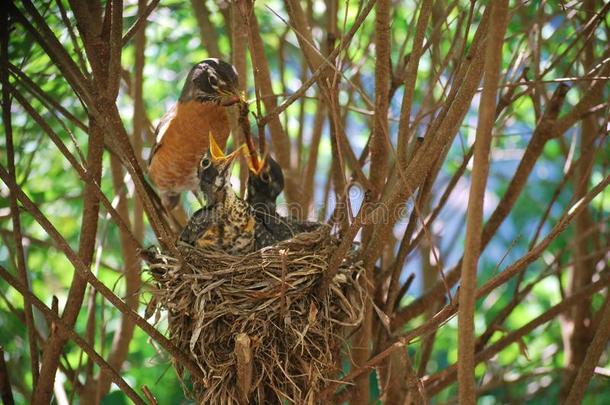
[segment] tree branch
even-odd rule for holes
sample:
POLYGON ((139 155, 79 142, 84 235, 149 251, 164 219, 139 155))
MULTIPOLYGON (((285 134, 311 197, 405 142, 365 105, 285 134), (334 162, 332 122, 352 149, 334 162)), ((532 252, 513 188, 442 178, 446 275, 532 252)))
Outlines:
POLYGON ((605 303, 602 309, 598 324, 599 325, 589 345, 584 358, 565 401, 566 404, 574 404, 581 403, 584 397, 585 392, 593 375, 594 370, 599 361, 600 357, 607 347, 607 343, 610 338, 610 299, 606 298, 605 303))
POLYGON ((7 367, 5 362, 4 355, 4 349, 0 345, 0 397, 5 405, 14 405, 14 400, 12 391, 7 367))
MULTIPOLYGON (((203 374, 199 367, 186 355, 145 320, 132 310, 94 275, 77 254, 70 247, 66 241, 21 189, 11 189, 25 208, 30 213, 53 240, 59 249, 63 251, 69 261, 84 278, 99 292, 121 312, 128 315, 140 328, 156 341, 185 367, 191 374, 194 378, 203 379, 203 374)), ((6 170, 0 164, 0 177, 6 184, 8 177, 6 170)))
POLYGON ((218 45, 218 36, 215 27, 212 23, 210 17, 210 12, 205 0, 191 0, 191 4, 197 21, 200 32, 200 37, 201 43, 205 48, 209 57, 215 57, 222 58, 223 56, 220 51, 218 45))
MULTIPOLYGON (((560 85, 556 89, 540 121, 534 130, 532 137, 511 180, 505 193, 483 228, 481 243, 481 251, 483 251, 513 207, 516 201, 526 184, 527 180, 545 145, 553 136, 561 136, 555 130, 555 120, 569 88, 564 85, 560 85)), ((423 312, 442 296, 446 286, 445 282, 439 281, 426 293, 411 304, 400 311, 392 322, 393 327, 397 327, 423 312)), ((462 263, 461 259, 456 266, 446 273, 445 281, 451 287, 459 280, 462 263)))
MULTIPOLYGON (((17 184, 16 175, 13 130, 11 112, 11 101, 9 83, 9 53, 9 36, 10 24, 8 12, 3 4, 0 28, 0 56, 1 64, 0 68, 2 85, 2 119, 4 126, 9 177, 11 184, 14 188, 17 184)), ((21 222, 18 204, 15 195, 10 193, 10 206, 13 228, 13 234, 16 251, 17 268, 20 279, 24 286, 29 286, 28 276, 26 268, 26 259, 23 244, 21 222)), ((37 386, 39 373, 39 357, 31 302, 25 296, 24 301, 24 308, 25 322, 28 340, 33 387, 37 386)))
MULTIPOLYGON (((10 274, 7 270, 0 266, 0 276, 25 297, 27 297, 34 306, 38 309, 57 327, 58 333, 63 335, 72 340, 88 354, 101 369, 109 373, 112 380, 134 403, 139 404, 146 405, 146 403, 125 381, 112 366, 105 362, 103 358, 83 339, 60 317, 55 312, 49 308, 30 292, 26 287, 10 274)), ((38 403, 33 399, 32 403, 38 403)))
POLYGON ((474 325, 475 297, 478 263, 481 247, 481 232, 483 220, 483 206, 489 166, 489 157, 492 134, 495 118, 496 103, 502 58, 502 47, 508 19, 508 0, 499 0, 487 6, 492 7, 491 14, 491 19, 495 23, 489 25, 488 42, 485 53, 484 78, 483 92, 480 100, 479 115, 474 148, 474 161, 470 191, 468 202, 466 238, 464 249, 464 258, 462 262, 462 280, 460 285, 459 298, 460 302, 458 320, 458 359, 459 402, 465 404, 476 403, 476 395, 474 365, 475 334, 474 325))

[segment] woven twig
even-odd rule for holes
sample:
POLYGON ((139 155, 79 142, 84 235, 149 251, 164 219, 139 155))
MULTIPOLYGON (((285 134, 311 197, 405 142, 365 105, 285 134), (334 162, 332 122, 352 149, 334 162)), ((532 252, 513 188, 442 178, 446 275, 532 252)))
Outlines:
MULTIPOLYGON (((157 303, 156 311, 167 310, 170 339, 195 360, 207 377, 202 381, 192 381, 192 393, 199 403, 242 403, 253 400, 259 403, 276 403, 287 400, 296 403, 312 403, 321 400, 315 396, 338 373, 337 360, 347 332, 361 323, 364 294, 358 280, 364 273, 355 251, 350 252, 346 257, 326 294, 320 297, 316 288, 328 266, 328 262, 339 241, 331 235, 328 226, 314 232, 299 234, 292 239, 244 256, 231 256, 219 251, 203 250, 184 245, 178 247, 184 261, 159 253, 155 254, 149 269, 158 288, 152 291, 157 303)), ((184 371, 179 363, 174 365, 182 378, 184 371)))

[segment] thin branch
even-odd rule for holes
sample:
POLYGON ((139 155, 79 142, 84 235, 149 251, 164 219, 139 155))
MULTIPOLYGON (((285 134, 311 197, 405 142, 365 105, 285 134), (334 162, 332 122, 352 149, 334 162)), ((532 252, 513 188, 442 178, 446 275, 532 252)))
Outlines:
POLYGON ((52 60, 58 67, 66 79, 81 98, 89 103, 93 100, 90 84, 86 78, 76 65, 34 6, 30 0, 24 0, 22 3, 30 15, 31 18, 38 27, 40 31, 39 32, 25 15, 11 3, 9 3, 9 11, 15 16, 17 21, 24 26, 42 47, 52 60))
POLYGON ((112 380, 134 403, 139 404, 146 405, 146 403, 127 383, 114 368, 113 368, 83 339, 61 318, 51 309, 30 292, 26 287, 10 274, 7 270, 0 266, 0 276, 25 297, 27 297, 37 309, 41 311, 56 327, 59 333, 65 336, 73 341, 86 352, 89 357, 93 359, 96 364, 110 375, 112 380))
POLYGON ((76 35, 75 31, 69 19, 64 6, 62 0, 56 0, 57 7, 59 10, 62 21, 66 28, 68 32, 75 53, 78 59, 79 65, 82 72, 87 72, 87 65, 76 35))
POLYGON ((0 346, 0 397, 5 405, 14 405, 14 399, 11 387, 9 375, 4 356, 4 348, 0 346))
MULTIPOLYGON (((19 200, 25 208, 36 220, 47 233, 52 238, 59 249, 63 251, 67 258, 81 276, 99 292, 120 311, 126 314, 145 332, 156 341, 175 358, 191 373, 193 377, 200 379, 204 378, 202 371, 193 361, 145 320, 132 310, 94 275, 81 259, 57 230, 40 211, 38 208, 20 188, 10 190, 17 195, 19 200)), ((0 164, 0 178, 6 183, 8 175, 5 169, 0 164)))
MULTIPOLYGON (((125 290, 126 303, 132 311, 137 312, 139 301, 139 291, 141 286, 139 251, 138 244, 134 244, 131 234, 119 229, 122 258, 124 262, 125 290)), ((122 314, 121 321, 113 339, 111 351, 108 357, 108 363, 119 371, 129 352, 129 345, 133 337, 135 325, 134 321, 126 314, 122 314)), ((117 210, 125 222, 129 225, 129 210, 127 196, 123 186, 123 172, 117 158, 111 156, 111 170, 113 186, 119 198, 117 210)), ((106 373, 101 372, 98 380, 97 391, 97 402, 101 400, 110 388, 110 378, 106 373)))
MULTIPOLYGON (((556 89, 540 121, 534 130, 532 137, 511 180, 505 193, 483 228, 483 233, 481 243, 481 251, 485 248, 491 240, 493 236, 511 211, 518 197, 525 187, 527 180, 546 144, 552 137, 562 135, 555 132, 555 121, 568 91, 568 86, 560 85, 556 89)), ((422 313, 435 302, 445 289, 445 284, 439 281, 427 292, 410 305, 402 309, 392 323, 393 327, 397 327, 416 316, 422 313)), ((461 268, 461 261, 445 275, 448 286, 452 286, 459 280, 461 268)))
POLYGON ((216 32, 216 28, 213 24, 210 18, 210 12, 205 0, 191 0, 191 7, 192 7, 199 27, 201 44, 203 45, 206 50, 209 57, 215 57, 222 58, 223 56, 219 49, 218 42, 219 40, 216 32))
POLYGON ((9 63, 9 71, 17 80, 17 82, 27 89, 30 93, 40 100, 42 104, 49 109, 53 109, 57 111, 84 132, 88 132, 88 128, 85 123, 74 115, 55 100, 47 93, 43 91, 37 83, 29 77, 20 69, 11 63, 9 63))
MULTIPOLYGON (((0 31, 1 44, 0 55, 1 64, 0 69, 0 75, 2 82, 2 119, 4 126, 9 177, 11 184, 14 188, 17 184, 16 177, 15 159, 11 110, 12 100, 10 96, 10 92, 8 75, 9 67, 8 45, 10 25, 8 12, 2 7, 2 20, 0 31)), ((20 214, 16 196, 12 193, 10 195, 10 206, 13 228, 13 234, 15 245, 17 266, 19 277, 23 285, 29 285, 26 267, 26 259, 23 244, 20 214)), ((24 300, 25 323, 27 331, 33 387, 37 386, 39 373, 39 359, 31 301, 26 297, 24 300)))
MULTIPOLYGON (((487 282, 476 291, 476 300, 489 294, 495 289, 506 282, 517 274, 523 271, 532 263, 539 258, 548 247, 567 227, 587 206, 590 202, 610 185, 610 175, 601 181, 587 193, 587 195, 565 210, 558 222, 543 240, 523 256, 487 282)), ((320 395, 327 395, 336 389, 338 384, 350 383, 355 378, 370 370, 390 355, 395 351, 405 346, 417 337, 424 336, 437 330, 439 326, 447 322, 457 312, 459 300, 453 302, 445 306, 430 319, 423 324, 407 332, 398 334, 397 340, 392 343, 377 355, 373 357, 363 366, 350 372, 339 382, 332 383, 322 391, 320 395)), ((583 294, 590 294, 604 287, 609 282, 607 277, 595 283, 596 289, 592 292, 589 287, 583 294)), ((579 295, 578 297, 574 296, 573 304, 583 297, 579 295)))
MULTIPOLYGON (((247 56, 248 36, 248 30, 243 17, 239 10, 239 6, 237 2, 233 1, 230 6, 232 47, 231 58, 239 77, 239 87, 243 94, 247 94, 248 84, 247 56)), ((245 130, 250 130, 250 123, 239 124, 239 120, 243 118, 240 116, 241 111, 234 111, 237 109, 229 109, 233 113, 231 117, 231 123, 234 139, 236 143, 241 144, 247 141, 245 130)), ((240 196, 244 196, 247 184, 248 168, 244 157, 240 155, 240 196)), ((245 121, 249 117, 243 117, 245 121)))
POLYGON ((143 385, 141 388, 146 398, 149 402, 150 405, 157 405, 158 403, 154 395, 146 385, 143 385))
MULTIPOLYGON (((609 286, 610 282, 610 278, 607 276, 583 288, 574 294, 562 300, 557 304, 520 328, 507 334, 496 342, 476 354, 475 361, 478 363, 487 361, 508 346, 520 340, 525 336, 540 326, 552 320, 565 311, 576 304, 581 300, 609 286)), ((438 392, 456 378, 457 365, 454 364, 448 368, 430 377, 425 381, 426 385, 428 380, 435 382, 434 386, 427 387, 427 391, 432 395, 438 392)))
POLYGON ((592 376, 602 354, 606 349, 608 340, 610 339, 610 300, 607 296, 600 316, 597 329, 592 340, 589 345, 584 359, 573 382, 565 403, 568 404, 574 404, 581 403, 592 376))
POLYGON ((502 58, 502 47, 508 19, 508 0, 499 0, 487 6, 492 7, 491 19, 495 23, 489 26, 488 43, 485 54, 484 79, 484 86, 480 102, 478 123, 474 148, 474 161, 470 192, 468 202, 466 239, 464 249, 464 258, 462 262, 462 280, 460 285, 459 298, 460 302, 458 320, 458 358, 459 402, 465 404, 476 403, 476 396, 474 366, 475 333, 474 328, 475 296, 478 262, 481 249, 481 234, 483 219, 483 205, 489 167, 489 154, 495 117, 496 103, 502 58))
POLYGON ((425 31, 432 9, 433 0, 423 0, 421 3, 412 50, 409 56, 405 71, 404 90, 400 114, 400 123, 398 133, 397 158, 399 166, 406 166, 407 162, 407 150, 410 118, 419 63, 421 57, 425 31))
POLYGON ((121 60, 122 48, 121 39, 123 23, 123 0, 109 0, 107 3, 107 9, 105 17, 110 20, 110 31, 107 38, 108 44, 108 51, 109 55, 106 80, 105 92, 108 99, 115 100, 117 97, 120 85, 121 60))
MULTIPOLYGON (((310 87, 319 80, 322 75, 326 73, 328 66, 322 64, 313 72, 311 77, 294 93, 279 106, 269 112, 258 121, 264 125, 276 116, 280 114, 288 108, 292 103, 301 98, 310 87)), ((358 31, 364 22, 376 3, 376 0, 370 0, 362 9, 355 21, 349 32, 342 37, 341 44, 340 46, 336 48, 328 55, 327 60, 333 60, 349 46, 354 36, 358 31)))
MULTIPOLYGON (((447 113, 436 128, 434 136, 426 137, 421 147, 410 162, 405 170, 396 170, 385 185, 386 192, 382 198, 378 207, 371 212, 371 218, 386 218, 376 224, 371 241, 363 250, 362 256, 365 261, 365 267, 370 267, 375 262, 382 247, 387 241, 392 228, 402 211, 398 209, 426 179, 428 171, 433 167, 434 160, 429 157, 440 155, 449 145, 457 133, 460 124, 467 111, 474 96, 483 71, 483 45, 481 39, 478 44, 473 44, 471 49, 472 55, 469 68, 456 94, 455 99, 449 106, 447 113)), ((477 30, 482 33, 480 37, 484 37, 489 19, 487 8, 477 30)))
POLYGON ((152 12, 156 8, 160 1, 161 0, 152 0, 150 4, 146 8, 142 14, 139 14, 138 18, 134 24, 128 29, 126 33, 123 37, 121 42, 123 47, 127 44, 145 22, 152 12))
MULTIPOLYGON (((249 47, 254 73, 255 84, 262 95, 256 97, 262 99, 267 111, 271 111, 277 107, 277 102, 274 97, 270 98, 265 96, 273 94, 273 89, 269 65, 264 53, 264 45, 261 37, 257 20, 254 12, 252 0, 239 0, 239 5, 241 14, 248 29, 248 34, 249 47)), ((277 116, 269 121, 269 127, 273 144, 276 159, 281 166, 286 169, 291 167, 290 150, 290 140, 282 127, 277 116)), ((286 178, 286 196, 288 201, 298 201, 295 179, 291 176, 286 178)), ((259 133, 259 139, 264 138, 264 133, 259 133)), ((259 124, 259 128, 264 128, 259 124)))
POLYGON ((140 249, 140 244, 135 238, 129 227, 113 206, 106 196, 103 193, 98 183, 93 177, 90 172, 83 167, 69 151, 65 145, 47 122, 33 107, 21 93, 17 92, 14 88, 10 88, 14 97, 39 126, 58 148, 71 165, 77 172, 82 180, 87 184, 92 185, 92 190, 99 198, 104 207, 118 226, 120 230, 127 232, 132 237, 132 242, 137 244, 140 249))

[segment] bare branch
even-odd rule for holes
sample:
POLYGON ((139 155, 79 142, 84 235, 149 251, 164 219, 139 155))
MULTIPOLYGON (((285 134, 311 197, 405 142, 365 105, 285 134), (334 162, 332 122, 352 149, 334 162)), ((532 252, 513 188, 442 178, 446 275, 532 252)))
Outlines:
POLYGON ((205 0, 191 0, 191 4, 199 27, 201 43, 205 48, 210 57, 217 57, 221 58, 223 56, 220 51, 218 45, 218 36, 210 18, 210 12, 205 0))
MULTIPOLYGON (((564 299, 560 302, 522 327, 506 335, 483 350, 477 353, 475 360, 478 363, 489 360, 495 355, 509 345, 518 341, 538 327, 550 321, 577 303, 584 298, 588 297, 609 285, 610 281, 609 277, 604 277, 580 290, 573 295, 564 299)), ((431 396, 438 392, 456 378, 457 365, 453 365, 448 368, 430 377, 424 382, 428 386, 428 381, 436 383, 427 389, 431 396)))
POLYGON ((113 382, 136 404, 146 405, 146 403, 125 381, 116 370, 111 367, 87 342, 74 332, 73 328, 71 327, 51 309, 49 308, 36 297, 22 284, 10 274, 7 270, 0 266, 0 276, 25 297, 26 295, 31 303, 45 315, 57 328, 59 333, 74 341, 80 347, 90 356, 100 368, 109 373, 113 382))
POLYGON ((407 163, 407 151, 410 119, 419 63, 421 57, 425 31, 432 8, 433 0, 422 0, 417 23, 415 37, 413 41, 413 47, 408 60, 405 71, 404 90, 400 115, 400 123, 398 132, 397 155, 398 164, 405 167, 407 163))
MULTIPOLYGON (((204 379, 203 374, 197 365, 186 355, 145 320, 132 310, 94 275, 77 254, 73 251, 65 240, 36 206, 19 188, 10 190, 14 193, 25 208, 36 220, 55 242, 59 249, 61 249, 80 275, 99 292, 121 312, 128 315, 137 325, 156 341, 174 357, 196 378, 204 379)), ((0 164, 0 179, 6 182, 8 178, 6 170, 0 164)))
POLYGON ((139 14, 138 18, 135 23, 131 26, 123 37, 121 42, 123 47, 127 44, 130 40, 140 29, 145 23, 147 19, 157 6, 161 0, 151 0, 150 4, 147 6, 143 12, 139 14))
POLYGON ((485 54, 484 79, 484 85, 480 103, 478 123, 474 148, 474 163, 468 205, 466 238, 464 250, 464 258, 462 262, 462 280, 460 286, 459 297, 460 303, 458 321, 458 352, 459 360, 458 365, 459 397, 460 403, 476 403, 476 396, 474 366, 475 333, 474 328, 475 297, 478 263, 481 247, 481 234, 483 219, 483 204, 489 167, 489 156, 492 134, 495 118, 496 103, 502 58, 502 47, 508 19, 508 0, 499 0, 487 6, 492 7, 491 19, 495 23, 489 25, 488 42, 485 54))
POLYGON ((580 368, 565 402, 566 404, 579 403, 583 400, 585 392, 593 375, 594 370, 598 363, 601 355, 605 351, 607 343, 610 338, 610 299, 606 298, 600 317, 597 330, 589 346, 584 359, 580 368))
POLYGON ((14 400, 12 390, 11 388, 9 375, 4 356, 4 349, 0 346, 0 397, 5 405, 14 405, 14 400))
MULTIPOLYGON (((3 5, 0 27, 0 64, 0 75, 2 82, 2 118, 6 140, 6 152, 8 164, 9 180, 13 187, 17 185, 16 176, 15 159, 11 110, 12 101, 10 97, 8 55, 8 45, 10 25, 8 12, 3 5)), ((29 285, 26 267, 26 259, 23 245, 21 221, 18 204, 15 195, 10 193, 10 206, 13 228, 13 233, 16 251, 17 268, 20 280, 25 286, 29 285)), ((34 388, 37 384, 39 373, 39 358, 31 303, 26 296, 24 303, 25 323, 27 332, 33 383, 34 388)))
MULTIPOLYGON (((511 180, 505 193, 492 214, 484 226, 481 244, 481 251, 485 248, 499 227, 510 212, 520 194, 527 183, 527 179, 544 148, 545 143, 556 135, 554 123, 568 90, 567 86, 559 85, 555 91, 540 121, 533 132, 532 137, 511 180)), ((434 287, 412 304, 402 309, 396 319, 395 325, 401 324, 424 311, 441 296, 445 288, 444 282, 437 282, 434 287)), ((446 281, 451 287, 459 280, 461 265, 461 261, 446 274, 446 281)))

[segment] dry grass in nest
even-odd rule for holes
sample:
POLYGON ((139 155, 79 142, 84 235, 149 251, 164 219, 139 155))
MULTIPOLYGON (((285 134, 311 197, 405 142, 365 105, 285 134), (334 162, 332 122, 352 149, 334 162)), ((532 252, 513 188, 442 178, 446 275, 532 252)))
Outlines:
MULTIPOLYGON (((364 270, 356 260, 356 252, 349 253, 326 293, 319 296, 317 292, 319 281, 328 268, 328 261, 339 242, 325 225, 315 232, 299 234, 292 239, 244 256, 233 256, 217 251, 203 250, 184 245, 178 246, 184 261, 158 253, 149 268, 157 287, 153 293, 158 303, 157 310, 167 310, 170 339, 195 360, 206 376, 203 381, 192 381, 192 392, 198 403, 281 403, 286 401, 296 403, 316 403, 322 399, 315 396, 340 370, 340 351, 346 337, 361 321, 365 293, 358 282, 364 270)), ((179 375, 184 376, 181 364, 175 364, 179 375)))

